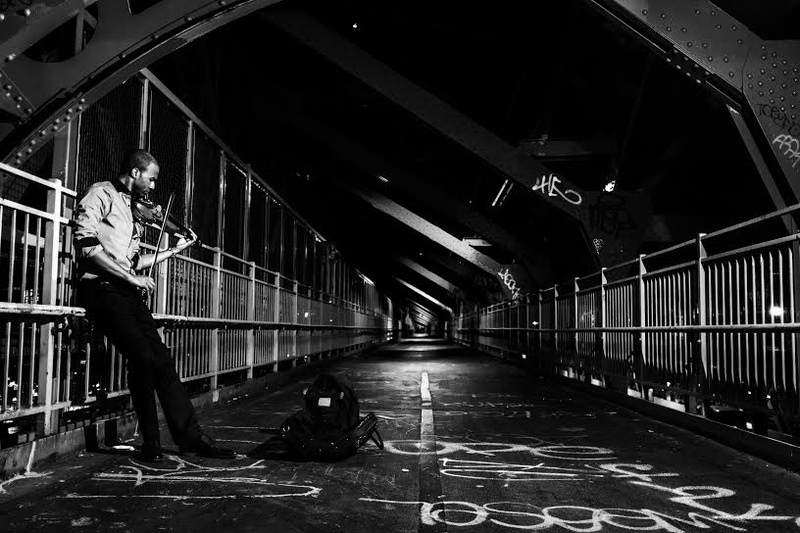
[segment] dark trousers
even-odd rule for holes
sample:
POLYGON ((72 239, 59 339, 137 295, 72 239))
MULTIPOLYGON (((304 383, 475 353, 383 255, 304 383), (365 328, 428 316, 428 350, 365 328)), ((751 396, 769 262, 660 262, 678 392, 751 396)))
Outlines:
POLYGON ((178 447, 189 447, 201 434, 193 406, 176 372, 174 362, 160 336, 150 310, 138 290, 109 282, 96 280, 83 280, 79 286, 77 300, 79 305, 86 308, 90 318, 102 334, 106 335, 127 360, 128 385, 144 443, 148 445, 160 445, 159 427, 155 393, 158 395, 171 436, 178 447))

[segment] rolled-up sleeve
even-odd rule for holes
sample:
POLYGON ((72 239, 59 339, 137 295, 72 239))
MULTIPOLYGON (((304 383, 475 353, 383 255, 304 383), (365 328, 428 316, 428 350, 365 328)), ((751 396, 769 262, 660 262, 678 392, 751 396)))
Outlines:
POLYGON ((98 231, 105 214, 110 210, 112 199, 102 187, 91 187, 79 201, 74 216, 76 227, 73 238, 78 258, 84 259, 92 257, 104 249, 98 238, 98 231))

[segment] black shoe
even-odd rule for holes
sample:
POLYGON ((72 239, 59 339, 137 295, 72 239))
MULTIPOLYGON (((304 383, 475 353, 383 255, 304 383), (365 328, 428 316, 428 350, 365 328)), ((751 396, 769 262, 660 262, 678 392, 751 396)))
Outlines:
POLYGON ((228 448, 220 447, 216 444, 212 438, 207 435, 203 434, 190 445, 181 448, 181 453, 192 452, 199 456, 213 458, 235 458, 237 453, 233 450, 228 448))
POLYGON ((144 444, 141 448, 137 458, 145 462, 157 463, 162 461, 164 457, 162 449, 159 445, 150 445, 144 444))

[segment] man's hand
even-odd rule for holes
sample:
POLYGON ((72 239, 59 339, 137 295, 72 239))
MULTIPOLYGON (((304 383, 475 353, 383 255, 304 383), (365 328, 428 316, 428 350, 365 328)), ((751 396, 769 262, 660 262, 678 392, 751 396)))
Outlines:
POLYGON ((147 290, 148 292, 152 292, 155 288, 155 280, 148 276, 141 276, 135 275, 129 280, 132 285, 138 288, 147 290))
POLYGON ((178 253, 189 247, 197 241, 198 237, 190 228, 189 231, 190 235, 188 239, 181 237, 177 242, 175 249, 176 253, 178 253))

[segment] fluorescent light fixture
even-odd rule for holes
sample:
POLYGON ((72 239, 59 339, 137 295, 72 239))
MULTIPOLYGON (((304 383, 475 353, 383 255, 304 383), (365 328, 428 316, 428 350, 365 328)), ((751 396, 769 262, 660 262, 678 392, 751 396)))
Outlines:
POLYGON ((513 186, 512 182, 509 186, 509 181, 510 180, 506 179, 497 194, 497 195, 492 204, 492 207, 501 206, 505 200, 513 186))
POLYGON ((384 183, 388 183, 389 179, 383 176, 384 175, 377 174, 376 173, 375 177, 384 183))

